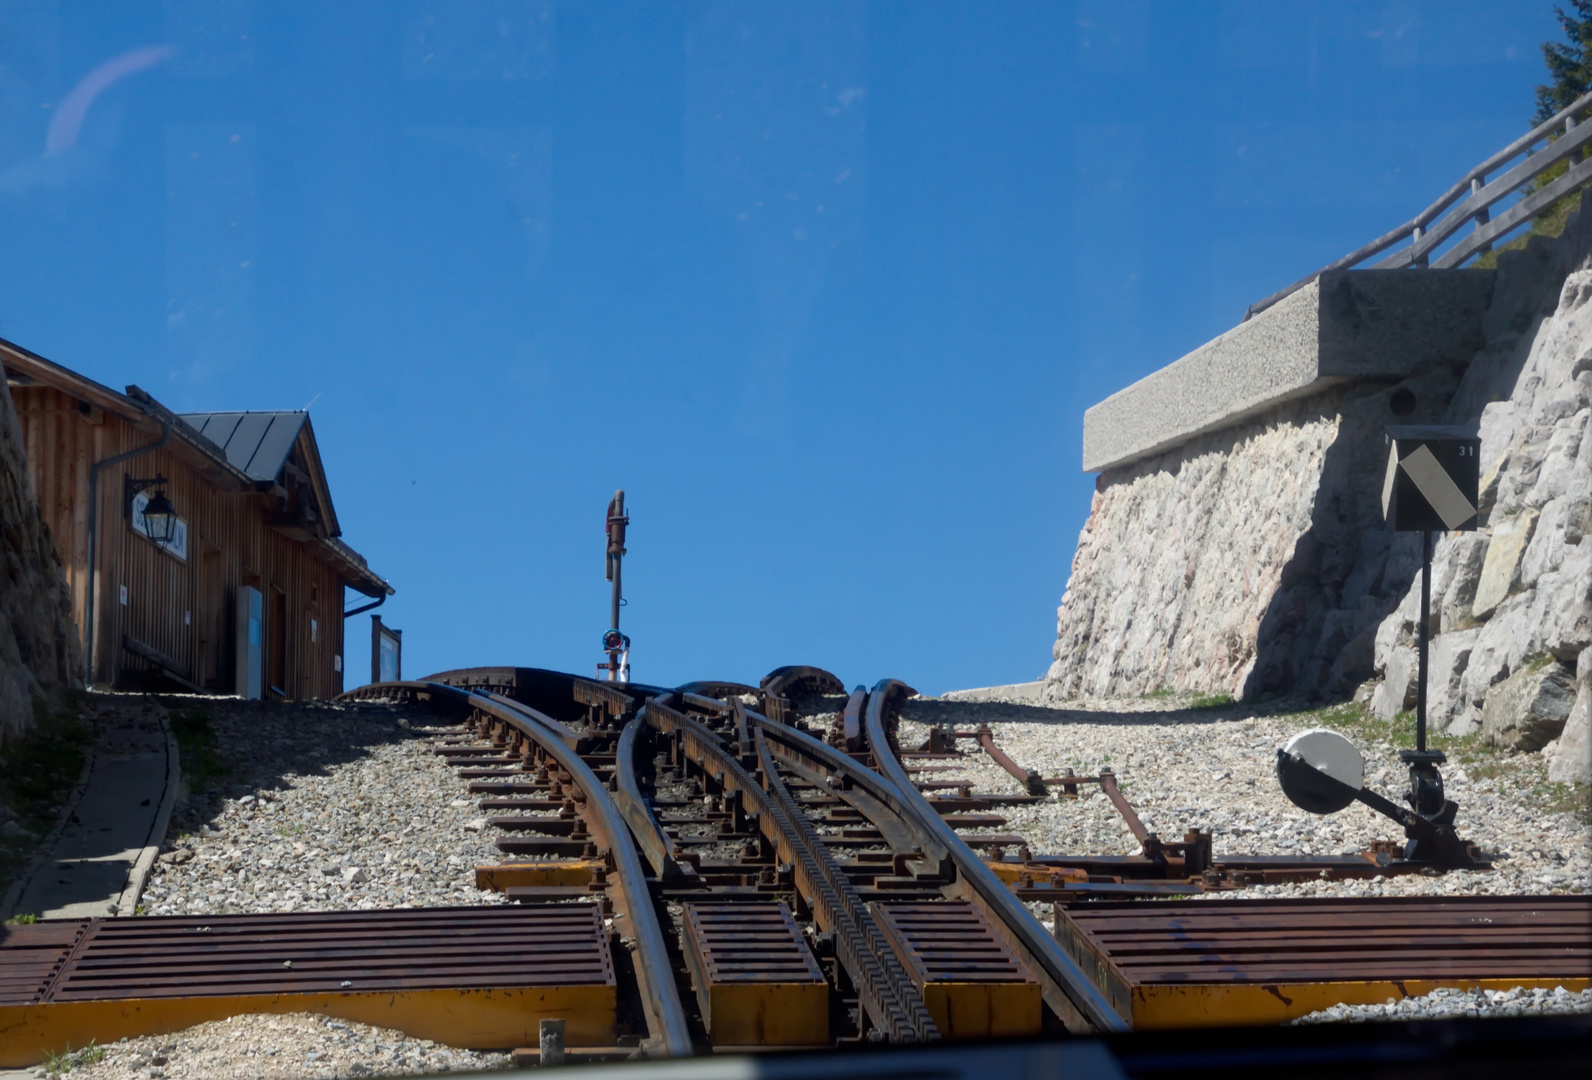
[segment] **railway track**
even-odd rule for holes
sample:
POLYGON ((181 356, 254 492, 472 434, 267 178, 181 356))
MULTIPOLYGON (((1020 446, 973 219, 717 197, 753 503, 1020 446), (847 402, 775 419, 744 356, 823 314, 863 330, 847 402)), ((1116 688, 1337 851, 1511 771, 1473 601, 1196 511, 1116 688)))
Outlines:
POLYGON ((901 747, 899 711, 913 691, 893 679, 849 690, 821 668, 780 668, 756 686, 714 681, 671 688, 609 684, 532 668, 479 668, 363 687, 346 695, 430 711, 437 721, 422 730, 494 825, 502 861, 476 868, 476 882, 519 906, 138 920, 139 933, 97 919, 40 924, 0 938, 0 1022, 30 1033, 14 1058, 109 1031, 131 1035, 244 1011, 312 1010, 404 1026, 479 1049, 534 1044, 538 1019, 562 1019, 574 1059, 881 1043, 924 1045, 1008 1037, 1123 1033, 1130 1028, 1282 1021, 1333 1001, 1379 1000, 1433 986, 1567 985, 1579 990, 1592 945, 1592 906, 1583 898, 1491 902, 1223 902, 1129 904, 1098 901, 1200 891, 1197 842, 1135 857, 1034 856, 1000 811, 1047 797, 1031 789, 1094 782, 1120 799, 1111 776, 1039 778, 1000 752, 990 732, 931 731, 921 746, 901 747), (956 747, 964 736, 1025 786, 1024 792, 981 792, 948 773, 971 760, 956 747), (1389 945, 1407 937, 1443 943, 1441 958, 1345 947, 1343 927, 1376 924, 1389 945), (170 986, 133 1007, 127 1000, 156 954, 170 986), (1162 880, 1131 880, 1151 868, 1162 880))
POLYGON ((847 697, 854 749, 830 745, 793 711, 790 698, 833 693, 841 684, 820 669, 792 668, 773 673, 761 687, 703 682, 671 690, 607 685, 528 669, 471 669, 443 673, 423 683, 380 684, 355 691, 358 697, 393 697, 457 714, 459 729, 437 746, 481 798, 508 862, 480 871, 481 882, 522 903, 558 903, 593 895, 605 907, 633 964, 641 1023, 634 1032, 650 1052, 673 1055, 695 1046, 808 1046, 865 1042, 917 1043, 1007 1035, 1121 1030, 1126 1024, 1097 986, 973 850, 1012 847, 1022 838, 988 831, 998 816, 967 811, 977 798, 925 799, 881 731, 906 686, 892 681, 847 697))
MULTIPOLYGON (((402 695, 460 713, 459 735, 436 749, 451 758, 490 812, 508 862, 480 871, 481 882, 524 904, 545 904, 594 897, 612 914, 619 954, 633 957, 633 1026, 615 1036, 654 1054, 876 1042, 916 1044, 1007 1036, 1117 1032, 1151 1018, 1152 991, 1123 991, 1131 963, 1102 942, 1117 940, 1077 901, 1200 892, 1198 839, 1130 859, 1130 874, 1158 864, 1171 881, 1133 881, 1118 864, 1055 869, 1002 826, 1001 807, 1047 797, 1031 793, 980 793, 964 780, 936 779, 965 759, 950 732, 911 749, 897 745, 897 710, 914 691, 894 679, 849 690, 821 668, 782 668, 756 686, 701 682, 672 689, 604 684, 533 669, 465 669, 418 684, 384 684, 357 691, 361 696, 402 695), (1054 904, 1055 931, 1034 915, 1054 904)), ((1540 933, 1581 940, 1589 913, 1585 903, 1550 909, 1540 933)), ((1497 955, 1492 939, 1457 910, 1432 909, 1478 957, 1497 955)), ((1361 958, 1351 952, 1310 969, 1311 986, 1353 981, 1361 958)), ((971 732, 980 749, 1027 786, 1036 776, 1000 753, 990 732, 971 732)), ((1481 980, 1527 976, 1544 958, 1528 951, 1509 960, 1521 970, 1476 966, 1481 980)), ((1271 923, 1256 928, 1255 948, 1264 954, 1284 945, 1271 923)), ((1095 781, 1111 796, 1114 777, 1037 779, 1037 786, 1095 781)), ((1218 1023, 1226 1005, 1197 1004, 1185 1014, 1218 1023)), ((1239 1000, 1215 983, 1204 996, 1239 1000)), ((1232 964, 1213 947, 1209 968, 1232 964)), ((1238 901, 1236 924, 1254 920, 1238 901)))

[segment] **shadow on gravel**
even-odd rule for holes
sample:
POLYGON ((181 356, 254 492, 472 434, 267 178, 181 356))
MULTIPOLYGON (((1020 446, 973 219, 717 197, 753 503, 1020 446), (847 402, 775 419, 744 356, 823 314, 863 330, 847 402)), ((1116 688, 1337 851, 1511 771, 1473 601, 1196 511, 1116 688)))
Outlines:
POLYGON ((968 702, 931 699, 910 699, 902 705, 901 716, 910 721, 927 725, 1013 722, 1058 725, 1081 723, 1130 727, 1175 724, 1209 724, 1298 713, 1310 707, 1302 700, 1285 699, 1255 703, 1230 702, 1205 706, 1157 707, 1153 698, 1119 702, 1119 708, 1071 708, 1000 702, 968 702))
POLYGON ((171 726, 179 742, 183 780, 167 839, 201 828, 215 819, 225 799, 286 788, 294 777, 325 774, 337 767, 365 758, 382 746, 427 737, 423 727, 445 725, 447 720, 428 710, 373 702, 246 702, 235 698, 192 695, 162 695, 157 699, 169 712, 171 726))

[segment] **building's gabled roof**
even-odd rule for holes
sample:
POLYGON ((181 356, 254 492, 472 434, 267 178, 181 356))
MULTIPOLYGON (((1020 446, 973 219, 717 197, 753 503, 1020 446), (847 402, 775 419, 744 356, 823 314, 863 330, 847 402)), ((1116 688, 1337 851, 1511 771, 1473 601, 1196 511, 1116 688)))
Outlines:
POLYGON ((186 413, 178 414, 182 420, 222 448, 230 464, 257 482, 271 482, 277 480, 308 415, 306 411, 262 412, 243 411, 238 412, 186 413))
POLYGON ((49 385, 79 398, 81 407, 92 406, 116 414, 150 435, 170 431, 170 448, 197 466, 202 477, 226 492, 254 491, 282 495, 284 470, 292 473, 292 481, 308 482, 323 515, 319 520, 273 520, 272 526, 306 543, 337 565, 349 587, 374 598, 394 593, 392 586, 370 569, 365 559, 342 541, 308 411, 175 414, 137 386, 128 386, 124 395, 0 337, 0 357, 7 382, 49 385))

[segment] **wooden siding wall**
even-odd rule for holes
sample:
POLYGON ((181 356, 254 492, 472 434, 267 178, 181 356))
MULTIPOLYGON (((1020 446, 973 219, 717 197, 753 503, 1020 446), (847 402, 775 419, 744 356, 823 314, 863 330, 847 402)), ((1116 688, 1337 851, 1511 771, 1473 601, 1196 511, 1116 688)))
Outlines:
MULTIPOLYGON (((286 639, 286 697, 324 699, 342 691, 343 674, 335 669, 335 658, 343 653, 342 584, 335 570, 306 546, 266 527, 267 497, 251 492, 232 493, 216 488, 169 445, 101 470, 98 481, 98 561, 92 682, 113 684, 123 670, 151 666, 121 648, 124 633, 187 666, 192 681, 223 694, 234 691, 236 593, 240 584, 254 584, 264 596, 267 679, 275 667, 268 643, 286 639), (124 477, 149 478, 159 473, 169 478, 165 491, 189 529, 186 563, 134 531, 124 508, 124 477), (212 592, 219 578, 220 596, 207 596, 203 559, 208 546, 218 552, 219 570, 209 575, 212 592), (208 613, 220 614, 220 649, 203 649, 208 613), (270 626, 277 591, 285 596, 286 626, 270 626), (220 671, 207 664, 205 653, 219 654, 220 671), (120 603, 120 586, 128 590, 127 605, 120 603), (319 626, 312 642, 311 619, 319 626)), ((75 621, 81 633, 85 614, 89 465, 157 439, 112 413, 86 417, 74 397, 49 387, 11 388, 25 439, 31 480, 67 571, 75 621)))

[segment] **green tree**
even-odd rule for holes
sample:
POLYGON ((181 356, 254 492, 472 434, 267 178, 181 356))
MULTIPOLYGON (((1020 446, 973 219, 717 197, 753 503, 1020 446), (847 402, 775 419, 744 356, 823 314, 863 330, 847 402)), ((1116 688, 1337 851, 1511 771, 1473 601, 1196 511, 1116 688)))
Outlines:
POLYGON ((1536 126, 1550 119, 1592 88, 1592 0, 1570 0, 1571 14, 1563 8, 1555 8, 1555 14, 1568 40, 1564 43, 1548 42, 1541 47, 1551 80, 1551 85, 1540 85, 1536 88, 1537 110, 1532 122, 1536 126))
MULTIPOLYGON (((1592 0, 1569 0, 1570 11, 1556 6, 1555 13, 1567 40, 1563 42, 1548 42, 1541 47, 1551 83, 1536 87, 1537 108, 1531 123, 1535 127, 1549 120, 1592 88, 1592 0)), ((1527 232, 1504 244, 1479 256, 1471 265, 1486 268, 1496 267, 1499 250, 1523 249, 1534 235, 1558 237, 1567 225, 1570 213, 1579 207, 1583 193, 1575 192, 1560 199, 1539 213, 1531 223, 1527 232)), ((1523 188, 1523 194, 1529 194, 1563 175, 1571 163, 1564 161, 1553 166, 1523 188)))

